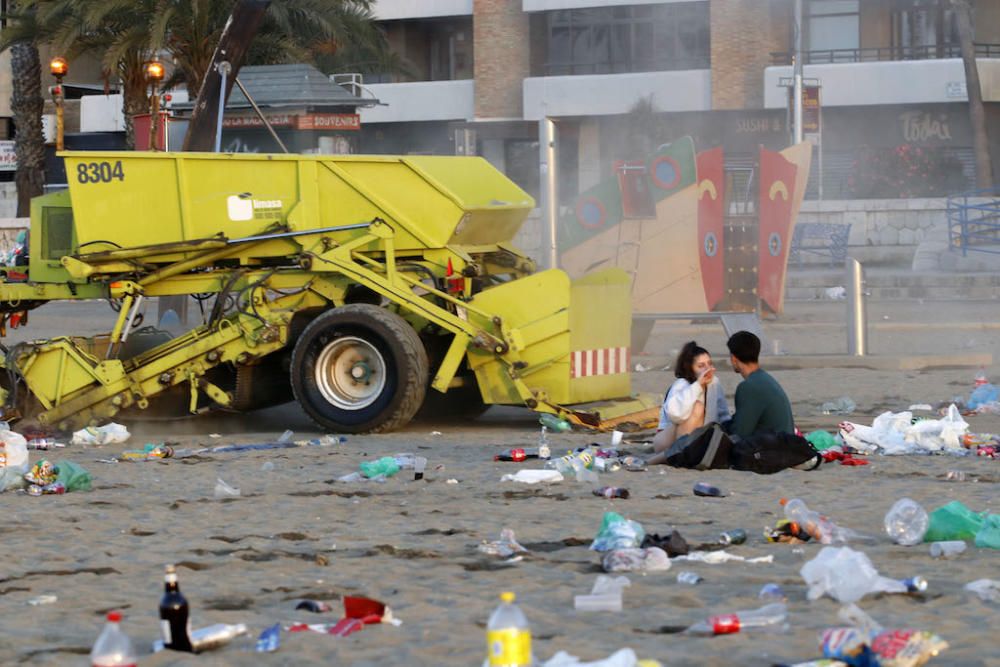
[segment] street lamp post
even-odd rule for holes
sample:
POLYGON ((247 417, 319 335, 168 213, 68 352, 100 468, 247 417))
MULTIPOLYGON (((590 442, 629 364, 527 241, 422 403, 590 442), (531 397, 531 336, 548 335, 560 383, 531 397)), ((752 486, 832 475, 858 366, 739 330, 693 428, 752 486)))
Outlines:
POLYGON ((157 151, 157 140, 159 113, 159 104, 158 83, 163 79, 164 73, 164 66, 159 62, 154 60, 149 62, 145 66, 145 71, 147 79, 151 84, 150 117, 149 150, 153 151, 157 151))
POLYGON ((52 59, 49 64, 51 74, 55 77, 57 84, 49 89, 52 96, 56 112, 56 148, 58 152, 64 150, 64 95, 62 81, 68 72, 68 64, 64 57, 58 56, 52 59))

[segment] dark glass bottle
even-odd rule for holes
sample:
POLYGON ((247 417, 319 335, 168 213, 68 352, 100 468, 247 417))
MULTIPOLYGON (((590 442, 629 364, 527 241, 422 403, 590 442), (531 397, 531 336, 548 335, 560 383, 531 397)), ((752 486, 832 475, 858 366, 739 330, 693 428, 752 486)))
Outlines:
POLYGON ((165 572, 165 591, 160 603, 161 630, 165 648, 178 651, 193 652, 190 636, 189 607, 187 600, 179 590, 175 565, 167 565, 165 572))

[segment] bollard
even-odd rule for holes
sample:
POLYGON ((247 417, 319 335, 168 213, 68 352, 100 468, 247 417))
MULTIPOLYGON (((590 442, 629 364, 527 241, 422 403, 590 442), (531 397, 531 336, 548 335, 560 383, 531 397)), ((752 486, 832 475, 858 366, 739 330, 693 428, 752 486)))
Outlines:
POLYGON ((864 273, 860 261, 850 257, 846 261, 847 305, 847 321, 848 325, 847 340, 848 354, 855 356, 865 356, 867 352, 867 315, 864 294, 864 273))

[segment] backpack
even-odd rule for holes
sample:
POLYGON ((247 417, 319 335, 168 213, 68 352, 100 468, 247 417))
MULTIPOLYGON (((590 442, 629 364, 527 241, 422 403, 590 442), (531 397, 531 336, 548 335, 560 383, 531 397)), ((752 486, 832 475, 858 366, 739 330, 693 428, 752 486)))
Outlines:
POLYGON ((747 438, 727 435, 718 423, 713 423, 704 426, 676 440, 667 453, 667 465, 700 470, 728 468, 754 472, 758 474, 772 474, 791 467, 798 467, 810 464, 807 469, 817 468, 822 459, 816 449, 804 438, 791 433, 759 432, 747 438))

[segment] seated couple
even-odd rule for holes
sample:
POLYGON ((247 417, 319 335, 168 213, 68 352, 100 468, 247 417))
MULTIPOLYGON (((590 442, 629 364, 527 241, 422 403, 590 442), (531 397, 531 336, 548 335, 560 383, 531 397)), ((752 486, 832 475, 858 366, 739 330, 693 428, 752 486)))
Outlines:
POLYGON ((735 392, 735 414, 731 414, 709 353, 693 341, 686 344, 679 354, 675 364, 675 375, 677 379, 669 389, 662 407, 658 431, 653 441, 655 454, 647 461, 652 464, 665 463, 667 450, 678 438, 688 434, 706 424, 718 422, 728 434, 744 438, 761 431, 769 431, 794 433, 792 410, 786 394, 776 380, 759 366, 760 339, 752 333, 741 331, 732 335, 727 342, 732 368, 744 378, 735 392))

